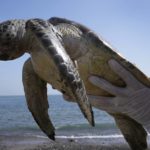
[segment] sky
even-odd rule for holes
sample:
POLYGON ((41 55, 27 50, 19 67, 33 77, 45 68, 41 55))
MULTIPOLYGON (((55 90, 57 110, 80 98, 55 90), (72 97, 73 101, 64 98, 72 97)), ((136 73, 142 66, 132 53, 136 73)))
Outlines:
MULTIPOLYGON (((79 22, 87 26, 93 30, 102 37, 108 42, 120 53, 128 60, 134 63, 148 76, 150 76, 150 16, 150 0, 0 0, 0 22, 5 21, 11 19, 25 19, 38 18, 47 19, 53 17, 53 16, 66 18, 72 20, 79 22)), ((22 82, 22 67, 26 59, 30 57, 27 53, 25 55, 16 60, 3 62, 4 61, 0 61, 0 96, 5 95, 24 95, 23 87, 22 82)), ((48 94, 60 94, 56 90, 52 90, 50 86, 48 88, 48 94)))

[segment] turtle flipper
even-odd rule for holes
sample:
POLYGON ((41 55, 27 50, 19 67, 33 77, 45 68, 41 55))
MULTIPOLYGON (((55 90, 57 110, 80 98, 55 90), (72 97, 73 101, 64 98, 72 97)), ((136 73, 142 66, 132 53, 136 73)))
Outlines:
POLYGON ((38 77, 36 73, 34 72, 31 61, 30 59, 26 61, 23 68, 23 81, 25 93, 26 98, 28 107, 32 114, 35 120, 39 126, 42 130, 50 139, 55 140, 55 130, 51 121, 48 114, 48 106, 49 108, 47 97, 47 92, 46 83, 38 77))
POLYGON ((72 98, 76 100, 82 112, 92 126, 94 126, 94 121, 93 112, 90 104, 87 97, 85 88, 83 82, 80 78, 79 74, 77 70, 69 56, 66 52, 64 48, 61 43, 61 36, 59 32, 53 27, 53 25, 46 21, 39 19, 32 19, 34 20, 29 20, 26 24, 26 28, 37 40, 40 44, 48 53, 51 59, 53 60, 55 67, 58 71, 61 79, 65 84, 67 88, 69 95, 70 93, 72 98))
POLYGON ((114 114, 116 115, 113 115, 115 119, 116 123, 120 129, 122 133, 124 136, 124 137, 130 146, 132 150, 146 150, 147 148, 147 134, 145 130, 142 125, 138 123, 134 120, 130 118, 127 116, 119 114, 114 114))

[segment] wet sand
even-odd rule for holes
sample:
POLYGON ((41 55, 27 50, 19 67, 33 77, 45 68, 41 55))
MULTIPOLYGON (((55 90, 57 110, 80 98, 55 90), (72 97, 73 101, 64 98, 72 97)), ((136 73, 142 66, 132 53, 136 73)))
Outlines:
POLYGON ((6 136, 0 136, 0 150, 128 150, 130 149, 127 144, 123 138, 114 138, 88 139, 75 139, 69 138, 71 139, 66 139, 56 138, 56 140, 55 142, 48 139, 48 138, 28 136, 8 136, 4 135, 6 136))

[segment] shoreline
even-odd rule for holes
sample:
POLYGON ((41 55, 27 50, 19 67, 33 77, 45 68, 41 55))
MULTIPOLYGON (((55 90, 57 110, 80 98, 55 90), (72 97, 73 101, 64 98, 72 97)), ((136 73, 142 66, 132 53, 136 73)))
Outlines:
POLYGON ((125 141, 124 138, 119 137, 117 138, 81 138, 77 139, 71 138, 57 138, 56 136, 56 141, 52 141, 50 140, 46 137, 41 136, 43 137, 27 136, 13 135, 11 136, 2 135, 1 137, 0 135, 0 150, 115 150, 130 150, 129 146, 128 145, 125 141))

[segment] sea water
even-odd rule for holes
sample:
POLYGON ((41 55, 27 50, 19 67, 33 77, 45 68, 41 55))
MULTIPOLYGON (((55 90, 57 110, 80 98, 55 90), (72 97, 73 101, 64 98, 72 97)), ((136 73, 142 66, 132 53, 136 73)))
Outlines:
MULTIPOLYGON (((119 130, 118 130, 112 117, 111 117, 105 112, 97 109, 93 109, 94 111, 95 121, 96 125, 95 127, 91 127, 88 123, 87 121, 82 114, 77 104, 65 101, 61 95, 53 95, 48 97, 49 105, 49 115, 55 127, 56 131, 56 137, 63 138, 98 138, 119 137, 121 136, 119 130)), ((32 135, 36 136, 45 137, 45 136, 39 128, 28 109, 26 102, 26 100, 24 96, 0 96, 0 135, 11 135, 15 134, 22 135, 32 135)))

